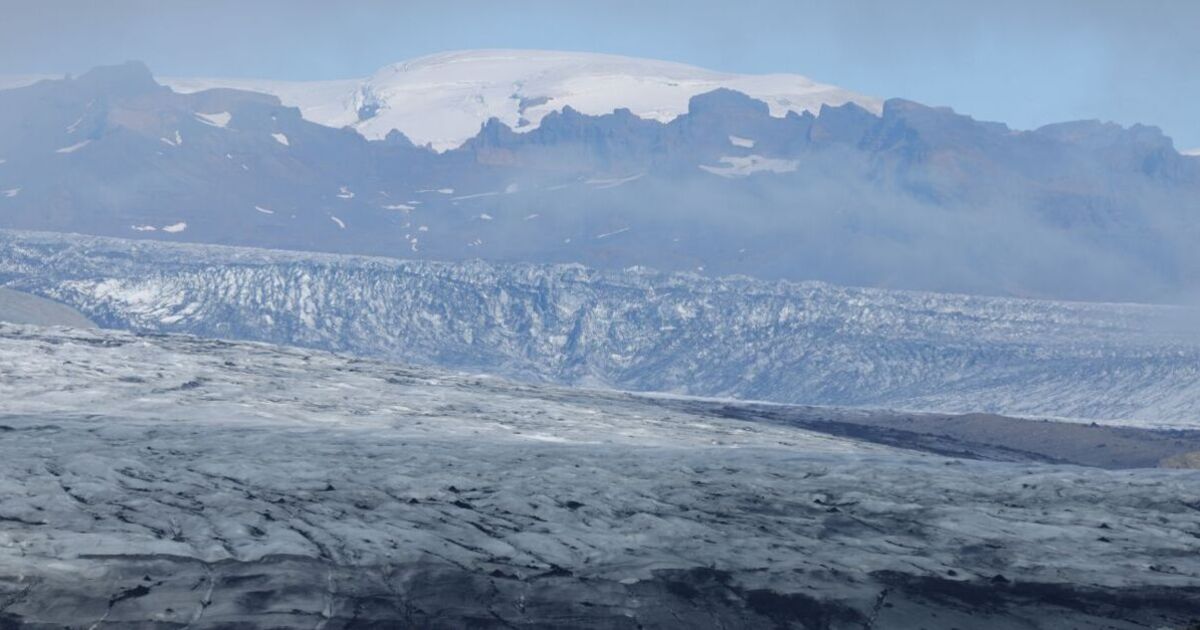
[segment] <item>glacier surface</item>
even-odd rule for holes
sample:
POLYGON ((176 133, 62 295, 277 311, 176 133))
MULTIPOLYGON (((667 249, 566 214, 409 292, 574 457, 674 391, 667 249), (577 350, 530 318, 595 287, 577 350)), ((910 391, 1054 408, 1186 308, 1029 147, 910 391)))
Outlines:
POLYGON ((395 627, 560 627, 1047 628, 1180 628, 1200 616, 1200 472, 1149 469, 1109 471, 1078 467, 952 459, 819 434, 774 423, 725 418, 625 394, 562 389, 397 366, 299 349, 181 337, 0 325, 0 625, 22 627, 395 627))
POLYGON ((768 282, 739 277, 715 278, 632 269, 614 273, 570 265, 443 263, 0 231, 0 283, 72 306, 102 326, 148 332, 173 332, 305 346, 411 363, 498 374, 534 381, 782 402, 1059 417, 1179 428, 1200 427, 1200 314, 1186 307, 1062 302, 840 287, 821 283, 768 282))

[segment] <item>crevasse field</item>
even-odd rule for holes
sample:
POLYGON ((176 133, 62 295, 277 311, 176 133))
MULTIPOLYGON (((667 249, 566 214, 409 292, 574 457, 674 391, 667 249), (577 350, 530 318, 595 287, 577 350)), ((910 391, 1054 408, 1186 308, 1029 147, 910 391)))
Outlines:
POLYGON ((174 332, 305 346, 422 365, 434 365, 556 383, 795 403, 897 408, 930 411, 983 412, 1181 428, 1196 427, 1200 403, 1200 311, 1186 307, 1048 301, 840 287, 821 283, 766 282, 742 277, 716 278, 633 269, 608 273, 573 265, 442 263, 0 231, 0 276, 14 287, 70 305, 101 325, 150 332, 174 332))

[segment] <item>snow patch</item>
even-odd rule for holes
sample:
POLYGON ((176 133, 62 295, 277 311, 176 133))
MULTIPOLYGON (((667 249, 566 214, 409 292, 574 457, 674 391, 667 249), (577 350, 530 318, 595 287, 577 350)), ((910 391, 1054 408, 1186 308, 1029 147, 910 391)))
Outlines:
POLYGON ((587 180, 584 183, 592 186, 597 189, 605 189, 617 187, 637 180, 643 177, 645 173, 641 173, 631 176, 619 178, 595 178, 587 180))
POLYGON ((21 188, 18 187, 1 191, 0 190, 0 194, 7 198, 13 198, 17 196, 21 192, 21 188))
POLYGON ((176 147, 182 145, 182 138, 180 132, 176 130, 173 138, 162 137, 160 140, 167 145, 176 147))
POLYGON ((393 204, 389 205, 382 206, 383 209, 390 210, 396 210, 404 212, 409 212, 415 209, 415 206, 408 204, 393 204))
POLYGON ((780 173, 795 172, 798 168, 798 161, 764 157, 757 155, 752 155, 741 157, 722 157, 719 161, 725 166, 712 166, 700 165, 701 169, 712 174, 728 178, 746 177, 752 174, 761 172, 780 173))
POLYGON ((227 112, 221 112, 210 114, 196 112, 195 116, 199 121, 210 126, 221 128, 226 128, 232 117, 231 113, 227 112))
POLYGON ((346 225, 339 217, 331 215, 330 219, 339 226, 340 229, 345 229, 346 225))
POLYGON ((1196 148, 1192 149, 1186 150, 1181 151, 1181 154, 1185 156, 1196 157, 1200 157, 1200 148, 1196 148))
POLYGON ((351 191, 345 186, 341 186, 337 195, 338 198, 343 199, 351 199, 355 197, 355 193, 351 191))
POLYGON ((157 231, 156 227, 149 225, 134 225, 130 227, 135 231, 142 232, 150 232, 157 231))
POLYGON ((269 214, 274 214, 274 211, 264 207, 256 205, 254 208, 257 211, 261 213, 271 215, 269 214))
POLYGON ((272 138, 273 138, 280 144, 286 146, 290 146, 289 138, 285 134, 276 132, 271 134, 272 138))
POLYGON ((473 199, 494 196, 501 194, 498 192, 493 191, 489 192, 478 193, 454 197, 450 200, 455 201, 468 200, 473 199))
POLYGON ((753 148, 756 143, 754 140, 732 135, 727 137, 733 146, 743 148, 753 148))
POLYGON ((187 222, 179 222, 171 225, 165 226, 161 228, 163 232, 172 233, 180 233, 186 230, 188 226, 187 222))
POLYGON ((482 213, 477 217, 481 220, 486 221, 492 221, 493 217, 490 215, 486 213, 482 213))
POLYGON ((595 238, 598 239, 603 239, 621 234, 630 231, 631 228, 625 227, 613 231, 597 235, 595 238))

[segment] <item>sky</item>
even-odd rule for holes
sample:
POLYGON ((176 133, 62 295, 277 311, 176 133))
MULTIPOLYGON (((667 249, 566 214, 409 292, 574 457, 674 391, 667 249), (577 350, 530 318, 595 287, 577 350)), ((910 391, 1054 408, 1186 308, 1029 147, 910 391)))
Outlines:
POLYGON ((141 59, 161 76, 253 77, 300 80, 362 77, 389 63, 430 53, 471 48, 529 48, 600 52, 671 60, 724 71, 751 73, 790 72, 878 97, 902 97, 1027 129, 1064 120, 1096 119, 1157 125, 1174 138, 1179 149, 1200 148, 1200 118, 1195 113, 1200 97, 1200 0, 1007 0, 1003 3, 968 0, 692 0, 687 2, 638 0, 411 1, 345 0, 0 0, 0 74, 78 73, 99 64, 141 59))

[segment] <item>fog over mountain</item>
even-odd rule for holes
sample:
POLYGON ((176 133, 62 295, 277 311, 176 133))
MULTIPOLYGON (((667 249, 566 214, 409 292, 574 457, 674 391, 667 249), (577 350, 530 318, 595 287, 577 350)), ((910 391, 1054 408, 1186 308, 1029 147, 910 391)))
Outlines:
POLYGON ((1192 245, 1200 235, 1200 159, 1183 155, 1155 128, 1074 121, 1025 132, 900 99, 886 100, 877 112, 849 102, 796 113, 725 88, 692 96, 684 113, 647 120, 626 109, 594 116, 517 97, 515 107, 538 109, 537 128, 489 120, 463 145, 438 153, 394 131, 379 141, 311 122, 270 95, 221 88, 180 95, 158 84, 143 65, 129 64, 95 70, 75 79, 51 80, 0 92, 0 227, 442 260, 577 262, 606 269, 639 265, 666 270, 998 295, 1116 301, 1185 301, 1200 292, 1200 254, 1192 245))

